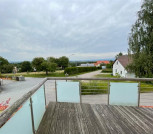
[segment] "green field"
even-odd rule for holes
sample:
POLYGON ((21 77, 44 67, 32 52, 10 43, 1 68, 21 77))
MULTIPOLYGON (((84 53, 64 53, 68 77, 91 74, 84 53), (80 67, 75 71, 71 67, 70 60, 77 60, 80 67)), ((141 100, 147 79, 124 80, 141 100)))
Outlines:
POLYGON ((51 77, 65 77, 64 71, 58 71, 49 73, 48 74, 47 76, 45 72, 26 72, 14 74, 11 73, 7 74, 2 74, 1 77, 7 77, 18 76, 22 76, 20 75, 27 77, 36 77, 40 78, 51 77))
MULTIPOLYGON (((52 77, 66 77, 64 73, 64 70, 60 70, 60 71, 53 72, 49 72, 47 76, 45 72, 25 72, 13 74, 14 73, 2 74, 1 73, 0 77, 7 77, 18 76, 22 76, 20 75, 27 77, 35 77, 39 78, 52 77)), ((93 71, 88 71, 90 72, 84 72, 76 74, 71 75, 67 75, 70 76, 68 77, 75 76, 87 73, 91 72, 93 71)))
MULTIPOLYGON (((81 82, 81 89, 83 89, 82 92, 82 94, 86 95, 89 94, 107 94, 108 92, 108 81, 98 81, 94 80, 96 81, 91 81, 81 82)), ((153 81, 152 83, 150 82, 151 83, 145 82, 141 82, 140 92, 143 93, 149 92, 153 92, 153 81)), ((110 74, 100 74, 95 76, 98 78, 117 78, 119 77, 113 76, 110 74)), ((112 82, 124 82, 122 81, 109 81, 112 82)), ((134 83, 131 81, 123 81, 125 82, 134 83)))

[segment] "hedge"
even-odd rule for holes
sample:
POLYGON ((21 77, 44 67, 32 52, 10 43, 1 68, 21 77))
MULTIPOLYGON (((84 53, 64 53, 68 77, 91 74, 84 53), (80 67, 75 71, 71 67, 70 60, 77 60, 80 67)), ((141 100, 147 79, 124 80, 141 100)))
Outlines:
POLYGON ((109 69, 105 68, 107 69, 102 69, 102 71, 100 72, 105 73, 112 73, 112 69, 109 69))
POLYGON ((80 73, 94 71, 98 69, 95 67, 69 67, 64 70, 65 75, 67 73, 69 75, 77 74, 80 73))

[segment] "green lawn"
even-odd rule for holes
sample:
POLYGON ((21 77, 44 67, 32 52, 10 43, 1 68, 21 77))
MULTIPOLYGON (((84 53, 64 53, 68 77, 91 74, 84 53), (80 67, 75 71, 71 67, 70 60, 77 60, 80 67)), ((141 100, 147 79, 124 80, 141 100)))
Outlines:
MULTIPOLYGON (((85 90, 82 90, 82 94, 86 95, 87 94, 104 94, 108 93, 108 82, 106 81, 98 81, 94 80, 96 81, 91 81, 81 82, 81 89, 83 89, 85 90)), ((149 92, 153 92, 153 82, 151 83, 141 82, 141 86, 140 91, 142 93, 149 92)), ((100 74, 95 77, 100 78, 117 78, 116 76, 112 76, 111 74, 100 74)), ((112 82, 124 82, 133 83, 132 81, 109 81, 112 82)))
POLYGON ((102 69, 102 71, 100 72, 105 73, 112 73, 112 68, 105 68, 107 69, 102 69))
POLYGON ((113 76, 110 72, 110 74, 105 73, 107 74, 99 74, 95 76, 98 78, 119 78, 117 76, 113 76))
MULTIPOLYGON (((60 70, 60 71, 53 72, 49 72, 47 76, 45 72, 27 72, 29 73, 26 72, 18 73, 14 75, 13 73, 3 74, 0 75, 0 77, 5 77, 20 76, 21 75, 27 77, 36 77, 40 78, 51 77, 66 77, 64 73, 64 70, 60 70)), ((87 71, 89 72, 85 72, 72 75, 68 75, 70 76, 68 77, 75 76, 87 73, 91 72, 93 71, 87 71)))
POLYGON ((65 77, 64 71, 55 71, 57 72, 52 72, 48 73, 48 74, 47 76, 45 72, 30 72, 26 73, 28 72, 19 73, 15 74, 15 75, 11 73, 9 74, 3 74, 0 76, 5 77, 20 76, 21 75, 27 77, 36 77, 40 78, 51 77, 65 77))

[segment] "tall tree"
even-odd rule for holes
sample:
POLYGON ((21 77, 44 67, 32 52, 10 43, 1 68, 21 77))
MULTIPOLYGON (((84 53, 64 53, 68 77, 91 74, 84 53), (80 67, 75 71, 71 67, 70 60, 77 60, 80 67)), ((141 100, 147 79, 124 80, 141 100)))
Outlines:
POLYGON ((0 71, 1 73, 4 67, 4 65, 8 65, 9 64, 8 60, 0 56, 0 71))
POLYGON ((138 13, 138 18, 135 23, 132 27, 131 32, 129 38, 129 55, 132 57, 133 61, 128 67, 129 69, 133 70, 138 77, 153 77, 153 0, 144 0, 140 10, 138 13))
POLYGON ((63 56, 59 58, 59 66, 63 67, 61 68, 64 69, 67 67, 68 67, 69 61, 69 60, 66 56, 63 56))
POLYGON ((57 65, 56 63, 52 63, 47 61, 44 61, 41 65, 43 70, 46 71, 46 75, 48 75, 49 70, 51 72, 55 72, 57 65))
POLYGON ((47 60, 49 62, 56 63, 56 58, 52 57, 48 57, 47 60))
POLYGON ((24 61, 23 63, 22 61, 21 68, 21 72, 25 72, 33 70, 32 69, 31 63, 28 61, 24 61))
POLYGON ((43 62, 45 61, 43 57, 37 57, 33 59, 32 64, 35 69, 37 70, 35 71, 42 71, 43 70, 42 65, 43 62))
POLYGON ((116 60, 120 55, 121 57, 123 55, 121 51, 120 53, 115 56, 116 60))
POLYGON ((12 73, 13 69, 14 66, 11 64, 4 64, 2 69, 2 73, 12 73))

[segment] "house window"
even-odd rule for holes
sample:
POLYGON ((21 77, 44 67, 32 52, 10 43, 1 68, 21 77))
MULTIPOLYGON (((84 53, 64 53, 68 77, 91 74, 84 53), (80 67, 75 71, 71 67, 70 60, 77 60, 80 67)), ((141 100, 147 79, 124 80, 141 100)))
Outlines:
POLYGON ((122 71, 119 73, 122 74, 122 71))

